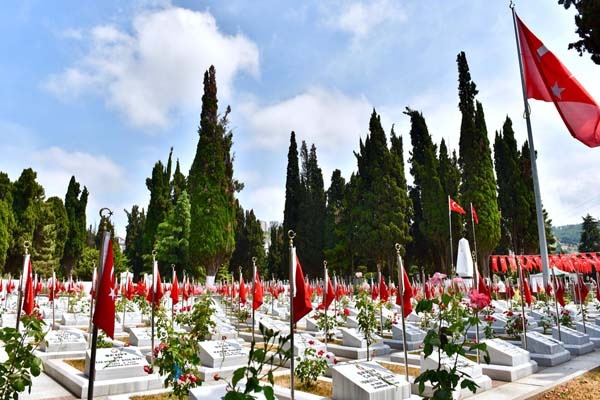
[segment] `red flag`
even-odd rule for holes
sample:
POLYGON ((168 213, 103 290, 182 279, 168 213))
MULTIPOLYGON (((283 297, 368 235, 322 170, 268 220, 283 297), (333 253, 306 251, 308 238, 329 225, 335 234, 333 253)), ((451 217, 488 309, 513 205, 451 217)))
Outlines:
POLYGON ((244 304, 246 303, 247 299, 247 291, 243 277, 240 271, 240 281, 239 294, 240 302, 244 304))
POLYGON ((477 270, 478 278, 478 292, 484 294, 491 299, 491 295, 490 290, 486 283, 481 274, 477 270))
POLYGON ((57 280, 56 279, 56 275, 54 271, 53 270, 52 277, 49 283, 48 284, 49 296, 48 294, 49 300, 49 301, 53 302, 58 296, 57 294, 59 289, 57 280))
POLYGON ((413 292, 411 284, 407 274, 405 268, 401 267, 403 278, 402 276, 403 281, 402 286, 403 292, 396 295, 396 305, 403 305, 403 316, 406 318, 412 311, 411 297, 413 292))
POLYGON ((600 300, 600 282, 599 284, 597 280, 596 285, 596 298, 599 302, 600 300))
POLYGON ((92 280, 92 283, 90 291, 90 294, 92 298, 95 298, 95 292, 97 284, 97 270, 95 266, 94 268, 92 280))
POLYGON ((586 297, 589 292, 589 290, 583 280, 582 275, 578 274, 578 277, 577 282, 575 286, 575 299, 580 302, 583 303, 586 297))
POLYGON ((259 275, 257 270, 256 269, 255 276, 253 286, 253 309, 256 310, 263 304, 263 289, 261 284, 259 275))
POLYGON ((387 302, 389 298, 389 295, 388 288, 385 282, 384 278, 382 274, 380 274, 379 279, 379 297, 380 301, 387 302))
POLYGON ((507 282, 505 290, 506 292, 506 296, 507 300, 512 299, 512 298, 514 295, 514 291, 512 287, 512 283, 508 282, 507 282))
POLYGON ((527 279, 521 271, 522 276, 523 288, 523 295, 526 302, 528 306, 531 306, 532 300, 532 296, 530 287, 527 279))
POLYGON ((135 288, 133 282, 132 282, 130 277, 128 277, 126 287, 125 295, 127 299, 131 301, 132 300, 135 293, 135 288))
POLYGON ((377 285, 374 284, 372 278, 371 281, 371 291, 372 299, 373 301, 377 299, 379 292, 378 294, 378 290, 377 285))
POLYGON ((594 100, 570 72, 551 51, 547 49, 544 45, 523 23, 517 15, 517 25, 526 86, 527 98, 531 98, 554 103, 560 115, 572 136, 579 140, 589 147, 595 147, 600 145, 600 109, 594 100))
POLYGON ((170 293, 170 297, 172 300, 172 304, 177 304, 179 301, 179 290, 178 279, 174 268, 173 271, 173 275, 171 289, 170 293))
POLYGON ((151 286, 148 291, 146 299, 151 304, 153 304, 153 307, 158 307, 162 298, 164 294, 164 290, 163 288, 157 261, 154 261, 153 266, 153 281, 151 286))
POLYGON ((302 318, 312 310, 312 306, 309 293, 306 287, 306 282, 305 282, 301 264, 295 252, 295 248, 293 248, 293 259, 295 259, 295 271, 292 284, 293 308, 293 323, 297 323, 302 318))
POLYGON ((449 210, 460 214, 466 214, 465 210, 454 200, 452 198, 448 197, 449 203, 449 210))
POLYGON ((104 239, 104 246, 103 253, 105 254, 101 277, 99 285, 97 289, 98 293, 93 318, 93 323, 105 332, 107 336, 114 339, 115 307, 115 303, 116 295, 114 289, 114 272, 113 249, 112 242, 110 239, 110 233, 106 232, 104 239))
POLYGON ((23 272, 22 279, 22 285, 23 301, 22 308, 23 312, 27 315, 32 315, 34 308, 34 295, 32 267, 31 259, 29 254, 26 254, 24 262, 23 272))
POLYGON ((477 224, 479 223, 478 218, 478 216, 475 209, 473 205, 472 204, 470 205, 471 211, 471 212, 473 219, 476 225, 477 224))
POLYGON ((559 304, 563 307, 564 307, 566 303, 564 298, 565 288, 563 284, 560 280, 557 280, 555 284, 556 284, 555 296, 559 304))
POLYGON ((326 271, 325 277, 326 281, 325 285, 324 302, 322 305, 324 309, 328 309, 335 297, 335 292, 332 284, 326 271))

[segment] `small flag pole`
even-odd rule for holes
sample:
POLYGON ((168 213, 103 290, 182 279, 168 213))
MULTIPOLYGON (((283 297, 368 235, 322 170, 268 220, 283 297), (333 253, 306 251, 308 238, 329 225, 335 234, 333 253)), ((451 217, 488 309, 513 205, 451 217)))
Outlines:
POLYGON ((294 381, 294 363, 295 357, 293 356, 294 346, 294 319, 293 300, 296 294, 295 291, 295 275, 296 261, 294 245, 293 241, 296 235, 293 230, 288 230, 289 244, 289 256, 290 262, 289 271, 290 293, 290 348, 292 352, 292 357, 290 357, 290 400, 294 400, 295 396, 294 381))
POLYGON ((587 334, 586 323, 585 324, 584 303, 585 298, 582 298, 582 289, 581 285, 585 285, 585 284, 582 277, 580 280, 580 273, 578 270, 577 275, 577 286, 576 293, 578 290, 579 294, 575 297, 578 297, 579 299, 581 315, 582 316, 583 332, 585 334, 587 334))
POLYGON ((150 365, 153 365, 154 357, 153 355, 154 353, 155 325, 155 299, 157 286, 156 280, 157 278, 155 274, 155 267, 157 250, 156 252, 155 248, 152 252, 153 267, 152 268, 152 292, 151 301, 152 299, 151 306, 151 351, 150 349, 151 356, 151 360, 150 365))
MULTIPOLYGON (((479 284, 479 273, 477 265, 477 261, 476 250, 472 250, 472 255, 474 266, 474 286, 476 289, 478 293, 480 289, 479 284)), ((475 334, 476 338, 476 342, 479 344, 480 340, 479 335, 479 316, 477 311, 475 311, 475 316, 477 317, 476 330, 475 334)), ((477 347, 476 354, 476 358, 478 365, 480 362, 480 353, 478 348, 477 347)))
MULTIPOLYGON (((19 327, 21 316, 24 293, 23 287, 26 283, 27 277, 21 276, 19 283, 18 291, 17 306, 16 327, 16 331, 19 332, 19 327)), ((25 239, 24 244, 24 250, 25 254, 24 261, 24 265, 29 265, 30 256, 29 251, 29 247, 31 246, 31 242, 25 239)))
MULTIPOLYGON (((99 276, 103 276, 105 260, 105 254, 104 250, 107 245, 111 245, 110 240, 110 231, 107 231, 107 223, 113 212, 107 208, 102 208, 99 212, 100 218, 101 216, 103 234, 100 248, 99 263, 99 276), (103 213, 106 211, 105 216, 103 213)), ((95 367, 96 359, 97 342, 98 334, 98 327, 94 324, 93 324, 90 354, 90 363, 88 379, 88 387, 87 400, 93 400, 94 396, 95 367)), ((99 280, 94 294, 97 300, 101 283, 99 280)))
POLYGON ((378 276, 377 282, 378 290, 379 303, 380 319, 380 333, 383 337, 383 322, 382 307, 383 307, 381 299, 381 289, 382 289, 380 284, 381 282, 381 269, 380 264, 377 264, 378 276))
POLYGON ((90 311, 89 315, 88 334, 88 342, 91 347, 91 343, 92 327, 93 323, 92 319, 93 317, 94 303, 94 299, 97 288, 97 271, 95 263, 94 266, 94 271, 92 281, 92 285, 91 290, 94 294, 90 299, 90 311), (96 281, 94 281, 94 274, 96 277, 96 281))
POLYGON ((454 274, 454 267, 453 260, 454 262, 453 251, 453 244, 452 231, 452 227, 451 223, 452 219, 451 216, 452 212, 450 208, 450 197, 448 194, 448 203, 449 223, 449 229, 450 245, 451 265, 450 272, 452 277, 454 274))
MULTIPOLYGON (((174 325, 175 309, 175 304, 173 300, 171 302, 171 326, 173 329, 174 325)), ((176 275, 175 268, 175 264, 171 264, 172 269, 172 273, 171 292, 173 289, 173 285, 174 281, 173 277, 177 276, 176 275)))
POLYGON ((553 281, 553 291, 555 303, 556 315, 556 321, 558 333, 558 338, 560 342, 561 340, 560 317, 558 303, 558 299, 556 295, 557 290, 558 286, 557 277, 556 279, 554 268, 551 268, 552 277, 553 281))
MULTIPOLYGON (((402 336, 404 357, 405 371, 405 375, 407 382, 409 382, 408 365, 408 355, 406 341, 406 330, 404 312, 404 298, 400 302, 401 313, 402 329, 402 336)), ((396 242, 395 246, 398 264, 399 294, 397 290, 397 296, 399 295, 403 297, 404 291, 404 283, 403 279, 404 275, 402 258, 400 254, 401 245, 396 242)))
POLYGON ((252 308, 252 341, 254 344, 255 338, 255 315, 254 302, 256 293, 255 290, 257 269, 256 264, 256 257, 252 257, 253 269, 252 282, 252 299, 253 303, 252 308))
POLYGON ((57 298, 56 287, 56 279, 55 272, 56 271, 52 270, 52 292, 51 292, 53 296, 52 303, 52 325, 51 330, 55 330, 55 303, 57 298))
MULTIPOLYGON (((323 261, 324 269, 324 280, 323 301, 324 310, 325 330, 325 344, 327 347, 328 335, 327 311, 327 305, 328 283, 328 278, 327 261, 323 261)), ((335 312, 334 315, 335 317, 335 312)))
POLYGON ((527 335, 526 337, 527 329, 527 321, 525 312, 524 299, 525 295, 524 294, 524 281, 523 283, 524 278, 521 265, 518 258, 513 253, 513 257, 515 257, 519 282, 519 289, 521 300, 522 321, 523 329, 523 348, 527 351, 527 335))

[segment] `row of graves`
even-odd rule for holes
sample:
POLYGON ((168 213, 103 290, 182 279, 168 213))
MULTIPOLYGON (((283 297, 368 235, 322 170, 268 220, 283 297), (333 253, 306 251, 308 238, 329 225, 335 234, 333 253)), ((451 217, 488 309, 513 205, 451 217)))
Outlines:
MULTIPOLYGON (((240 297, 241 283, 233 283, 225 290, 222 285, 206 287, 198 291, 212 296, 214 313, 211 318, 215 324, 209 336, 200 343, 200 375, 203 385, 190 390, 190 398, 219 398, 225 395, 228 386, 223 381, 231 378, 237 369, 248 365, 251 342, 260 343, 265 329, 286 337, 294 329, 293 343, 286 342, 283 351, 293 346, 293 356, 277 374, 290 376, 290 369, 307 357, 317 357, 326 361, 327 367, 315 386, 327 386, 332 389, 320 398, 347 399, 406 399, 432 394, 429 384, 421 394, 414 379, 426 370, 451 369, 456 366, 461 376, 467 377, 476 383, 478 393, 492 388, 492 381, 512 382, 534 373, 540 368, 558 365, 600 347, 600 304, 596 300, 583 304, 568 303, 563 307, 540 300, 527 305, 517 295, 507 299, 495 299, 479 309, 480 323, 455 340, 486 343, 489 364, 479 352, 467 351, 466 357, 435 351, 424 358, 423 346, 428 329, 435 329, 435 307, 430 314, 411 311, 417 300, 426 297, 425 289, 404 280, 404 289, 386 285, 380 276, 378 285, 364 281, 352 290, 339 290, 328 281, 315 284, 310 305, 312 309, 290 327, 290 314, 295 307, 290 300, 290 285, 281 281, 276 284, 277 290, 265 290, 258 305, 254 300, 258 294, 253 287, 240 297), (376 311, 375 335, 366 338, 356 294, 365 290, 376 311)), ((120 308, 115 314, 115 330, 113 339, 101 335, 95 358, 94 396, 102 396, 164 390, 164 378, 152 370, 153 350, 158 344, 150 306, 144 306, 144 295, 130 301, 123 292, 118 301, 120 308)), ((77 295, 69 294, 52 298, 42 293, 36 298, 38 309, 48 328, 44 341, 40 343, 36 355, 42 359, 45 373, 79 398, 86 398, 89 393, 91 330, 91 296, 84 291, 77 295)), ((190 312, 199 297, 192 292, 185 300, 173 296, 168 292, 159 300, 172 314, 190 312)), ((17 321, 17 294, 4 292, 5 309, 1 318, 1 326, 14 326, 17 321)), ((437 296, 456 290, 465 290, 464 301, 469 302, 468 284, 461 288, 454 280, 440 279, 436 288, 437 296)), ((298 389, 291 391, 279 382, 275 387, 275 395, 281 398, 316 398, 298 389)), ((454 398, 464 398, 474 394, 466 388, 453 393, 454 398)), ((182 332, 190 327, 177 326, 182 332)))

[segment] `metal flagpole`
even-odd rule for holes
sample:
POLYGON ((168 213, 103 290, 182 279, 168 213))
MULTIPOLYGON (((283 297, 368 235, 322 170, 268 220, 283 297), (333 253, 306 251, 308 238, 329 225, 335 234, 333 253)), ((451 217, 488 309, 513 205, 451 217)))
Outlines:
POLYGON ((514 255, 517 267, 517 271, 519 278, 519 289, 521 301, 522 316, 523 334, 523 339, 522 337, 523 344, 523 348, 527 351, 527 342, 526 338, 527 328, 527 321, 525 312, 524 299, 524 281, 523 283, 524 278, 520 263, 517 257, 514 255))
POLYGON ((379 264, 377 264, 378 276, 377 280, 378 294, 379 301, 380 321, 380 333, 383 337, 383 317, 382 313, 381 294, 381 284, 380 286, 381 278, 381 269, 379 264))
MULTIPOLYGON (((474 280, 475 278, 474 286, 476 289, 478 293, 480 289, 479 284, 479 273, 477 265, 477 260, 476 251, 475 249, 472 253, 473 260, 474 266, 474 280)), ((476 313, 477 321, 476 326, 476 330, 475 334, 477 343, 479 343, 479 316, 477 312, 476 313)), ((477 347, 476 354, 477 363, 480 363, 480 352, 478 348, 477 347)))
POLYGON ((453 245, 452 232, 451 219, 450 200, 450 196, 448 196, 448 203, 449 223, 449 229, 450 243, 451 263, 451 267, 450 271, 452 277, 454 274, 454 268, 453 259, 454 261, 453 254, 453 245))
POLYGON ((256 265, 256 257, 252 257, 253 268, 252 285, 252 298, 253 302, 252 307, 252 341, 254 344, 255 340, 255 314, 254 303, 255 297, 256 291, 255 293, 256 277, 257 272, 256 265))
MULTIPOLYGON (((175 304, 172 298, 171 301, 171 326, 173 329, 174 323, 175 309, 174 311, 175 304)), ((171 292, 173 289, 173 284, 175 280, 176 275, 175 268, 175 264, 171 264, 172 269, 172 273, 171 292)))
POLYGON ((52 274, 52 290, 51 292, 53 297, 52 302, 52 330, 55 330, 55 303, 57 298, 56 287, 56 279, 55 272, 53 269, 52 274))
POLYGON ((540 187, 538 177, 536 161, 536 153, 532 133, 530 118, 530 112, 527 100, 527 92, 523 68, 523 63, 520 52, 521 48, 517 28, 516 14, 512 0, 510 6, 512 11, 515 36, 518 53, 518 58, 521 77, 522 89, 525 112, 524 113, 526 121, 532 171, 531 172, 534 186, 534 190, 536 209, 537 224, 540 249, 544 287, 547 287, 549 278, 548 255, 542 204, 541 201, 540 187))
POLYGON ((290 348, 292 351, 292 356, 290 359, 290 400, 294 400, 295 396, 294 381, 294 363, 295 357, 293 356, 294 346, 294 319, 293 300, 296 294, 295 281, 296 255, 293 240, 297 234, 292 230, 288 230, 289 244, 289 257, 290 261, 289 270, 290 294, 290 348))
POLYGON ((558 305, 558 300, 556 294, 558 286, 558 283, 555 274, 554 268, 551 268, 552 276, 554 284, 553 283, 554 289, 553 287, 555 303, 556 315, 556 321, 558 333, 558 338, 560 342, 561 340, 560 317, 558 305))
MULTIPOLYGON (((26 281, 27 277, 21 276, 19 283, 18 291, 17 306, 16 329, 17 332, 19 332, 19 326, 21 317, 22 307, 24 292, 23 286, 26 285, 26 281)), ((25 253, 24 266, 25 264, 28 272, 30 260, 29 250, 28 250, 31 245, 31 242, 25 239, 24 244, 24 251, 25 253)), ((24 270, 25 273, 25 267, 24 270)))
POLYGON ((327 346, 328 327, 327 320, 327 295, 328 287, 327 282, 328 278, 327 265, 327 261, 323 261, 324 269, 324 280, 323 301, 324 310, 325 330, 325 345, 327 346))
MULTIPOLYGON (((584 305, 584 298, 582 298, 582 288, 580 284, 580 283, 584 285, 583 278, 582 278, 580 282, 580 274, 581 273, 577 272, 577 286, 579 293, 576 297, 578 297, 579 298, 581 314, 582 315, 583 333, 586 334, 586 326, 585 322, 584 305)), ((577 293, 577 289, 576 290, 577 293)))
POLYGON ((409 381, 408 368, 408 364, 406 338, 406 332, 404 312, 404 303, 403 299, 404 289, 403 275, 404 277, 403 264, 402 259, 400 253, 401 245, 396 242, 395 246, 398 264, 398 268, 399 290, 397 292, 402 298, 400 302, 401 313, 402 329, 402 335, 404 356, 405 370, 405 375, 407 382, 409 381))
POLYGON ((155 271, 156 267, 156 257, 157 251, 153 249, 152 254, 153 261, 152 276, 152 293, 151 300, 152 298, 151 309, 151 352, 150 350, 151 356, 151 360, 150 365, 153 365, 153 359, 154 359, 153 355, 155 334, 155 321, 154 323, 155 310, 154 310, 156 290, 157 287, 155 271))

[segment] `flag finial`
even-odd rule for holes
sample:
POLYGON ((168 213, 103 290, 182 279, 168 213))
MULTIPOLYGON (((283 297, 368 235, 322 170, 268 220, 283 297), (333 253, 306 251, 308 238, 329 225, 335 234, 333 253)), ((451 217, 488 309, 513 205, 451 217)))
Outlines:
POLYGON ((25 255, 29 254, 29 249, 31 246, 31 242, 29 240, 25 240, 23 245, 24 247, 25 255))

